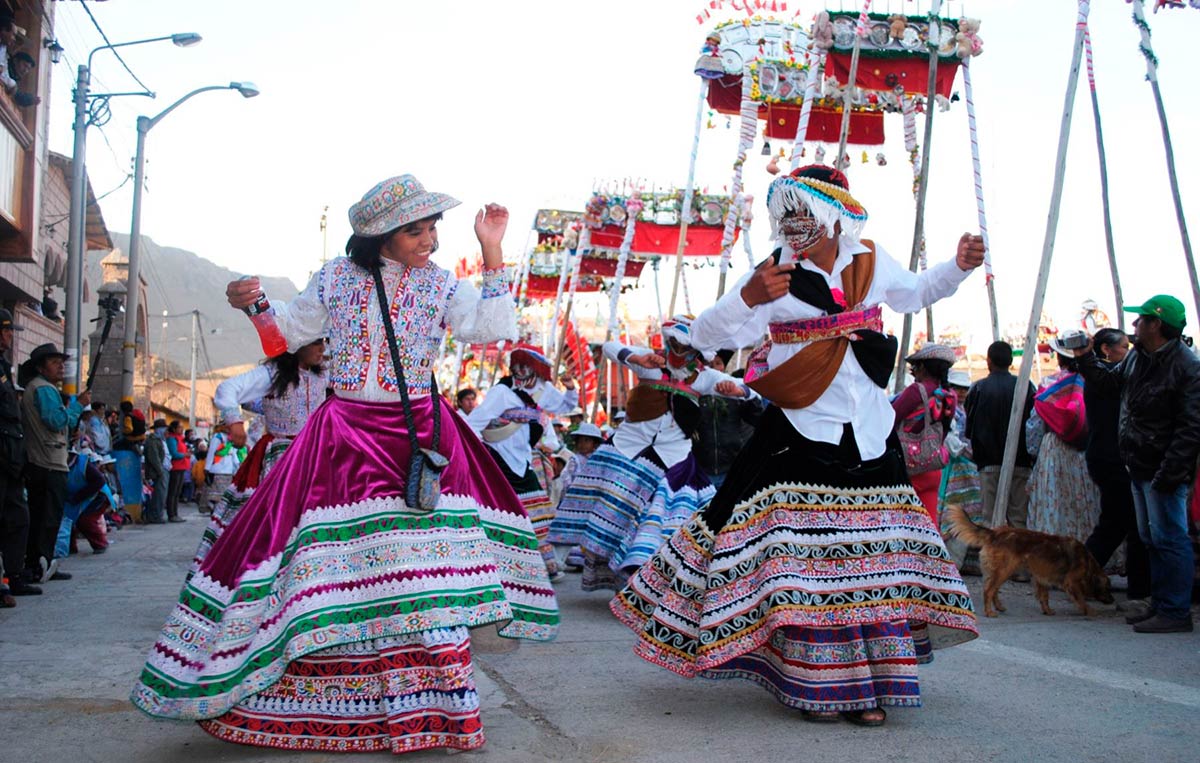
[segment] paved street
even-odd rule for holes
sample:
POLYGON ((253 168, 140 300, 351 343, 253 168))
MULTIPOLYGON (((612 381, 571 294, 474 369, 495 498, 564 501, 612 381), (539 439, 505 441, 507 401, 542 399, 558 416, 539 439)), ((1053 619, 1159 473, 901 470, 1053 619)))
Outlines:
MULTIPOLYGON (((1200 754, 1200 633, 1156 636, 1133 634, 1112 605, 1086 620, 1062 594, 1053 595, 1056 617, 1041 616, 1027 586, 1007 585, 1008 612, 997 619, 981 618, 981 639, 938 654, 934 663, 921 669, 924 709, 892 710, 883 730, 807 723, 747 682, 687 681, 634 657, 631 635, 609 615, 604 594, 582 594, 573 575, 559 587, 563 624, 557 642, 519 645, 478 631, 474 640, 487 746, 466 756, 479 761, 790 761, 808 759, 960 761, 1197 761, 1200 754)), ((25 763, 103 761, 321 761, 347 758, 328 754, 293 754, 235 746, 212 739, 192 723, 154 721, 133 708, 127 697, 146 654, 173 602, 204 523, 188 504, 188 524, 128 528, 115 533, 109 554, 92 558, 86 550, 63 565, 75 580, 48 584, 45 596, 20 599, 18 608, 0 611, 0 717, 4 718, 0 760, 25 763)), ((411 754, 410 760, 442 760, 445 751, 411 754)), ((379 754, 353 757, 357 761, 390 759, 379 754)), ((967 582, 979 602, 979 578, 967 582)))

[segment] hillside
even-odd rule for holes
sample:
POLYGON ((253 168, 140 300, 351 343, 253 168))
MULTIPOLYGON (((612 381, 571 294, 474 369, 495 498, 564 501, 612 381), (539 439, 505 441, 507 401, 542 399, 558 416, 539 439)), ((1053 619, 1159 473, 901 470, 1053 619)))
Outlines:
MULTIPOLYGON (((168 318, 165 333, 160 318, 165 310, 170 315, 186 313, 199 308, 208 356, 207 364, 202 348, 198 362, 199 373, 204 374, 210 365, 214 369, 257 361, 262 355, 256 334, 247 318, 227 305, 224 296, 226 284, 241 275, 183 249, 162 246, 143 236, 141 252, 141 271, 147 282, 150 320, 150 340, 153 353, 184 369, 190 366, 190 316, 168 318)), ((295 286, 290 279, 282 277, 263 277, 263 286, 270 298, 288 301, 298 295, 295 286)), ((90 294, 94 295, 100 284, 100 257, 94 254, 88 257, 85 276, 90 294)), ((111 233, 115 246, 127 252, 129 240, 127 234, 111 233)))

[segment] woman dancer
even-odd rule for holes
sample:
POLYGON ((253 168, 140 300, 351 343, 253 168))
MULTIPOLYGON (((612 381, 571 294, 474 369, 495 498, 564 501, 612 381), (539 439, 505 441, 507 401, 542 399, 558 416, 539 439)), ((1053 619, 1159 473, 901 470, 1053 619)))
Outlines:
MULTIPOLYGON (((181 594, 132 695, 136 705, 155 716, 200 720, 205 731, 228 741, 286 749, 403 752, 437 747, 472 749, 484 744, 467 628, 498 622, 502 637, 550 639, 557 628, 558 612, 532 528, 514 493, 471 429, 431 390, 435 355, 447 326, 464 342, 484 342, 516 338, 515 311, 499 248, 509 215, 503 207, 489 204, 474 220, 485 266, 481 291, 431 263, 441 214, 460 203, 447 195, 427 192, 413 176, 405 175, 383 181, 351 207, 347 255, 325 264, 294 303, 275 305, 277 325, 293 349, 328 331, 332 359, 328 377, 335 392, 314 414, 213 546, 181 594), (423 493, 419 506, 404 501, 411 460, 410 434, 449 460, 440 477, 440 499, 433 510, 422 509, 437 493, 423 493)), ((262 297, 254 279, 228 284, 230 305, 242 309, 262 297)))
POLYGON ((541 470, 541 462, 535 464, 536 448, 547 434, 552 440, 552 450, 561 447, 548 424, 547 416, 571 411, 578 403, 578 393, 571 379, 563 379, 565 392, 558 390, 551 381, 551 362, 533 347, 519 346, 510 353, 509 364, 511 375, 487 391, 484 401, 475 408, 467 418, 467 422, 482 438, 488 450, 522 502, 539 540, 539 549, 552 582, 562 578, 553 547, 545 539, 554 515, 554 506, 549 499, 548 490, 536 473, 534 466, 541 470))
POLYGON ((231 484, 213 510, 190 569, 189 576, 195 572, 213 544, 230 523, 261 481, 299 433, 310 416, 326 399, 328 383, 322 364, 326 340, 322 337, 300 337, 297 342, 301 345, 297 352, 286 352, 234 377, 222 381, 215 390, 214 403, 233 440, 244 440, 246 436, 241 408, 246 407, 262 415, 265 422, 265 433, 256 443, 233 477, 231 484))
POLYGON ((896 341, 882 334, 881 305, 912 313, 951 293, 982 261, 982 240, 965 234, 960 240, 956 259, 913 275, 871 242, 858 240, 867 212, 850 196, 845 175, 831 167, 809 166, 772 181, 767 203, 781 249, 692 324, 693 343, 700 348, 743 346, 770 332, 771 343, 752 359, 749 384, 772 403, 711 504, 677 532, 610 603, 613 613, 639 635, 635 654, 682 675, 753 680, 813 721, 847 720, 870 726, 884 723, 883 705, 919 705, 916 665, 931 655, 926 625, 944 630, 939 646, 975 637, 975 618, 968 593, 935 528, 908 481, 892 428, 894 417, 884 390, 895 359, 896 341))
POLYGON ((701 354, 690 345, 690 316, 680 315, 662 324, 664 354, 630 348, 612 340, 604 345, 604 354, 612 361, 632 368, 641 380, 628 397, 625 422, 615 432, 612 444, 601 447, 587 462, 561 500, 550 534, 551 543, 582 546, 584 557, 583 590, 618 589, 626 576, 644 561, 715 492, 692 454, 691 439, 699 419, 698 397, 712 393, 738 398, 750 394, 736 379, 702 365, 701 354))

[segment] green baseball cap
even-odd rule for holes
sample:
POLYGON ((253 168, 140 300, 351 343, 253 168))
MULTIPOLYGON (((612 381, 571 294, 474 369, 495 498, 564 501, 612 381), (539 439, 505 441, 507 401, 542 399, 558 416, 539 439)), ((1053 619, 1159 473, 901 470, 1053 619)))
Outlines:
POLYGON ((1124 311, 1138 314, 1138 315, 1158 318, 1164 323, 1178 329, 1182 329, 1186 324, 1185 306, 1177 299, 1169 295, 1155 295, 1140 306, 1125 307, 1124 311))

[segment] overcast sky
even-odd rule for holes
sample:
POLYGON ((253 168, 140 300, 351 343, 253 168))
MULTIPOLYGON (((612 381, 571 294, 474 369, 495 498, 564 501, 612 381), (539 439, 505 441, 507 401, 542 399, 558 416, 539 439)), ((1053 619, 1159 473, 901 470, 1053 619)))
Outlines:
MULTIPOLYGON (((119 186, 131 167, 137 114, 153 115, 194 87, 252 79, 263 95, 246 101, 234 92, 205 93, 174 112, 149 134, 142 231, 163 245, 185 248, 235 271, 289 276, 301 287, 323 254, 319 220, 329 205, 329 253, 337 254, 349 233, 346 211, 375 181, 405 172, 464 201, 441 225, 443 265, 474 249, 470 210, 492 199, 508 205, 513 215, 505 245, 510 256, 523 248, 537 207, 583 208, 595 181, 640 178, 660 186, 685 183, 698 83, 691 71, 706 30, 694 18, 708 3, 697 0, 609 0, 605 3, 342 0, 335 4, 305 0, 117 0, 89 5, 113 43, 185 31, 202 33, 205 42, 187 49, 159 43, 122 49, 129 66, 159 97, 113 99, 111 122, 89 134, 88 169, 97 195, 119 186)), ((980 16, 985 53, 972 65, 989 225, 1002 324, 1026 322, 1042 246, 1077 6, 1068 0, 975 0, 943 4, 945 16, 980 16)), ((1116 247, 1127 304, 1163 291, 1178 295, 1196 320, 1166 173, 1160 129, 1128 3, 1093 2, 1091 31, 1112 192, 1116 247)), ((1095 135, 1086 78, 1080 80, 1047 310, 1062 324, 1075 320, 1081 302, 1091 296, 1111 313, 1113 302, 1102 227, 1095 135)), ((1187 56, 1200 35, 1200 10, 1162 11, 1150 17, 1185 205, 1193 231, 1198 231, 1200 114, 1192 84, 1196 64, 1187 56)), ((960 233, 977 228, 965 106, 959 103, 935 116, 926 230, 932 262, 948 258, 960 233)), ((853 192, 872 214, 865 233, 906 263, 915 213, 899 115, 887 116, 886 167, 855 162, 849 171, 853 192)), ((57 33, 67 55, 53 72, 52 149, 71 154, 71 91, 76 66, 101 39, 77 3, 56 3, 57 33)), ((738 131, 720 118, 701 138, 697 185, 719 190, 729 185, 738 131)), ((990 339, 984 279, 980 272, 936 311, 939 325, 958 323, 980 344, 990 339)), ((744 172, 748 190, 758 195, 754 251, 770 252, 764 201, 768 178, 757 142, 744 172)), ((95 55, 93 91, 118 92, 138 87, 107 52, 95 55)), ((131 183, 101 201, 110 230, 129 230, 131 183)), ((715 267, 689 273, 696 310, 715 296, 715 267)), ((645 312, 654 304, 649 267, 629 308, 645 312)), ((873 11, 924 13, 929 2, 883 1, 873 11)), ((807 20, 823 3, 789 2, 807 20)), ((740 250, 734 255, 734 278, 748 267, 740 250)))

